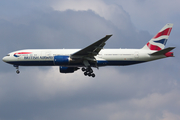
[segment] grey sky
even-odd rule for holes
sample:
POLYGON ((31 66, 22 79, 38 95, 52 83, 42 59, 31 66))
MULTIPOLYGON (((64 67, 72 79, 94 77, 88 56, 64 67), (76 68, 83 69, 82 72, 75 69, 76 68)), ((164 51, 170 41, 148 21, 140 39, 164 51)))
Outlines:
POLYGON ((59 67, 20 67, 21 74, 17 75, 13 66, 4 63, 0 60, 0 120, 47 120, 51 119, 58 120, 78 120, 82 119, 91 120, 148 120, 179 120, 180 102, 179 72, 180 70, 179 60, 180 58, 178 54, 179 48, 179 29, 180 25, 178 21, 180 17, 179 12, 179 1, 175 0, 170 1, 165 0, 163 6, 160 0, 153 1, 141 0, 131 0, 127 1, 119 0, 50 0, 39 0, 38 2, 35 0, 28 1, 18 0, 1 0, 0 4, 0 56, 1 58, 10 52, 21 49, 32 48, 83 48, 108 34, 114 34, 107 42, 105 48, 141 48, 167 23, 174 23, 174 26, 166 46, 174 46, 178 47, 174 51, 176 57, 164 59, 138 65, 114 67, 104 67, 99 70, 94 69, 97 77, 95 79, 84 77, 82 71, 78 71, 73 74, 59 74, 59 67))

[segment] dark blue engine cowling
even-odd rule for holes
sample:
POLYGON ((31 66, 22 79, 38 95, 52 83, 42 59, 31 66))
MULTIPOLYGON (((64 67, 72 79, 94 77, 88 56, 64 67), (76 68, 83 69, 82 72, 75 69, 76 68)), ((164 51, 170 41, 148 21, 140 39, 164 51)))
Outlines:
POLYGON ((72 73, 80 68, 74 67, 64 67, 60 66, 59 69, 60 73, 72 73))
POLYGON ((69 63, 69 56, 54 56, 54 64, 57 65, 68 65, 69 63))

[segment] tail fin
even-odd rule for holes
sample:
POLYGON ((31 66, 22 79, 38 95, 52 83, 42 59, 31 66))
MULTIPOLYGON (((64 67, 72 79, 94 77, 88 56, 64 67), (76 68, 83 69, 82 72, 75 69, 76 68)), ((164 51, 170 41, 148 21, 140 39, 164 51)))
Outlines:
POLYGON ((159 51, 165 48, 165 46, 171 31, 173 26, 173 24, 167 24, 152 38, 142 49, 156 50, 159 51))

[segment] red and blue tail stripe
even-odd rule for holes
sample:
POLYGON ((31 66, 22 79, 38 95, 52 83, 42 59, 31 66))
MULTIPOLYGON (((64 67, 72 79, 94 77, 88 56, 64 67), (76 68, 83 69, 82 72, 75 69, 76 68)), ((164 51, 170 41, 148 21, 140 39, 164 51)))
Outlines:
POLYGON ((160 43, 166 45, 167 39, 160 39, 162 40, 154 41, 156 43, 160 43))
POLYGON ((143 48, 143 49, 147 49, 154 50, 158 51, 164 49, 167 42, 169 36, 171 32, 173 24, 167 24, 152 38, 143 48))
POLYGON ((153 45, 148 42, 147 45, 150 50, 157 50, 158 51, 162 49, 156 45, 153 45))
POLYGON ((160 32, 156 35, 152 38, 155 39, 165 35, 168 36, 169 36, 172 29, 173 28, 169 28, 165 29, 165 30, 160 32))

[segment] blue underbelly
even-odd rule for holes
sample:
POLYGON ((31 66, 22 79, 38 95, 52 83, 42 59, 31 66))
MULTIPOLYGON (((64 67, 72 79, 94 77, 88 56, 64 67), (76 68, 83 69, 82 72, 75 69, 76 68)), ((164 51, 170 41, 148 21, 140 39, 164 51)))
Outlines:
MULTIPOLYGON (((16 61, 12 62, 7 62, 10 64, 22 66, 54 66, 54 61, 16 61)), ((115 65, 120 66, 129 65, 141 63, 146 61, 97 61, 97 66, 117 66, 115 65)), ((64 65, 67 66, 74 66, 78 67, 79 65, 79 67, 84 66, 82 62, 78 63, 71 63, 68 65, 64 65)), ((89 63, 92 65, 90 66, 95 66, 95 64, 93 63, 89 63)))

